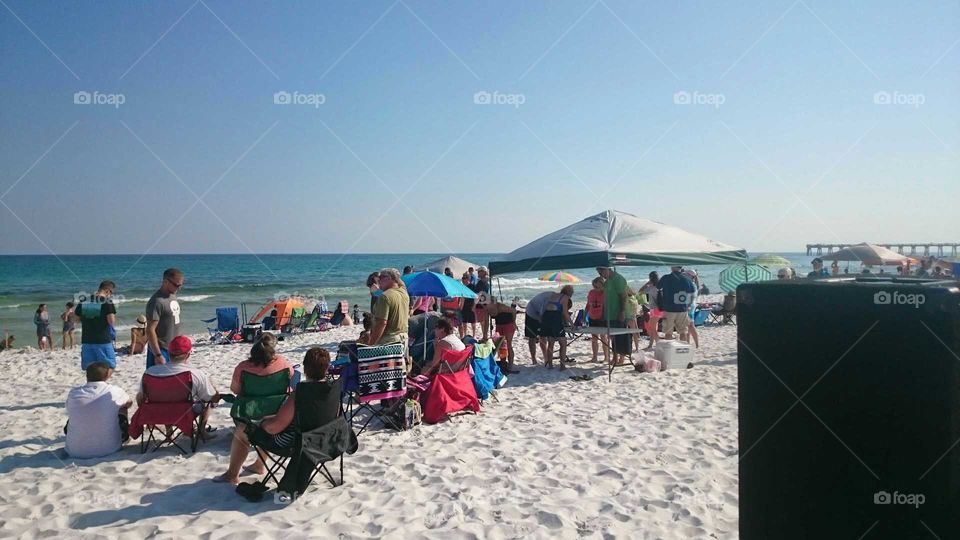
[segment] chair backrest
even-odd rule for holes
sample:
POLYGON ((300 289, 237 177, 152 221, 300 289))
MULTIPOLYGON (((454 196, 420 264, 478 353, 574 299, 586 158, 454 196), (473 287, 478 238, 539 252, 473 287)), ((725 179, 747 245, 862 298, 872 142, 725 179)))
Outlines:
POLYGON ((454 373, 466 369, 473 357, 474 347, 471 345, 466 347, 463 351, 453 351, 448 349, 441 352, 441 362, 438 373, 454 373))
POLYGON ((584 326, 585 320, 585 310, 583 309, 578 310, 574 319, 574 326, 584 326))
POLYGON ((145 398, 147 403, 164 403, 187 402, 191 401, 192 395, 192 373, 188 371, 174 375, 162 377, 148 374, 144 374, 142 380, 142 385, 145 398))
POLYGON ((295 392, 295 420, 297 427, 300 431, 309 431, 326 424, 339 416, 341 409, 341 401, 342 383, 340 379, 329 381, 303 381, 297 385, 295 392))
POLYGON ((289 370, 282 370, 268 375, 257 375, 246 371, 241 373, 241 394, 248 397, 263 397, 281 394, 286 394, 290 381, 289 370))
POLYGON ((403 397, 406 392, 406 368, 404 356, 405 344, 401 343, 373 346, 357 346, 357 358, 356 362, 357 384, 356 392, 360 401, 371 401, 399 397, 403 397))
POLYGON ((349 301, 347 300, 342 300, 339 302, 340 310, 341 311, 345 314, 349 313, 350 307, 349 301))
POLYGON ((262 377, 249 372, 241 372, 241 392, 237 397, 231 409, 231 416, 236 419, 257 420, 271 414, 275 414, 286 399, 290 381, 289 370, 282 370, 262 377))
POLYGON ((239 330, 240 326, 240 319, 237 307, 224 307, 216 309, 216 314, 218 325, 218 331, 226 332, 239 330))
POLYGON ((732 294, 729 294, 724 297, 723 306, 723 311, 727 312, 731 312, 735 311, 736 305, 736 296, 732 294))

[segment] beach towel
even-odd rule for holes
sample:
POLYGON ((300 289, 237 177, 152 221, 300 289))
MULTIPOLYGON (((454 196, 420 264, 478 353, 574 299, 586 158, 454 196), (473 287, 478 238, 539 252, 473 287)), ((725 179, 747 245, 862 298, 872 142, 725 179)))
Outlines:
POLYGON ((474 357, 471 361, 473 376, 473 383, 477 394, 481 400, 485 400, 489 398, 490 391, 500 387, 505 382, 505 378, 500 368, 495 359, 492 345, 484 358, 477 354, 477 348, 474 349, 474 357))
POLYGON ((406 375, 404 359, 404 345, 400 343, 366 347, 357 346, 358 394, 360 401, 371 401, 402 397, 406 394, 405 381, 406 375))

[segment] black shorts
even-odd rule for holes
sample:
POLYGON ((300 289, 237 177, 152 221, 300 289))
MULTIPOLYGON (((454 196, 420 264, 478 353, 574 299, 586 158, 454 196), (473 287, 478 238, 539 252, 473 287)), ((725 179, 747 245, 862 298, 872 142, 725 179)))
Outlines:
POLYGON ((464 309, 459 312, 460 320, 461 323, 477 323, 476 315, 475 311, 471 308, 469 309, 464 309))
MULTIPOLYGON (((632 352, 632 336, 629 334, 622 334, 618 335, 612 336, 613 346, 613 352, 616 354, 621 354, 630 355, 632 352)), ((623 328, 626 326, 622 323, 611 322, 610 327, 613 328, 623 328)))
POLYGON ((534 339, 538 339, 541 335, 541 323, 539 320, 535 319, 530 316, 526 316, 525 319, 524 330, 524 334, 526 338, 534 339))
POLYGON ((604 327, 604 329, 607 325, 606 320, 602 319, 596 320, 591 319, 589 322, 589 327, 604 327))
POLYGON ((560 311, 545 311, 542 317, 539 335, 543 337, 552 338, 557 338, 564 337, 563 317, 560 311))

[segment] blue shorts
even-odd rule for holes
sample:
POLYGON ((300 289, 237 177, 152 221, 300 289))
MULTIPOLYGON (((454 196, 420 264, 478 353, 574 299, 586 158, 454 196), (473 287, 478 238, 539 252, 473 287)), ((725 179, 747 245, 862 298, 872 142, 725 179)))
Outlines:
MULTIPOLYGON (((146 365, 147 368, 151 367, 155 364, 154 355, 151 348, 148 346, 147 348, 146 365)), ((166 362, 170 362, 170 355, 166 349, 161 348, 161 354, 164 358, 166 362)))
POLYGON ((84 344, 81 344, 81 369, 84 370, 91 364, 97 362, 107 363, 112 368, 116 369, 116 354, 112 343, 98 344, 84 344))

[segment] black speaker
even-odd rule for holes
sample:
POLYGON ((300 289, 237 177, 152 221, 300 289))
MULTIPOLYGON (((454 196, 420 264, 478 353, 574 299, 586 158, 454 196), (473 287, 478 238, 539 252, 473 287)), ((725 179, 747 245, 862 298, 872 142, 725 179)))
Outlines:
POLYGON ((739 468, 740 535, 743 539, 826 538, 960 538, 960 282, 859 277, 816 280, 797 280, 746 284, 738 288, 739 468))

